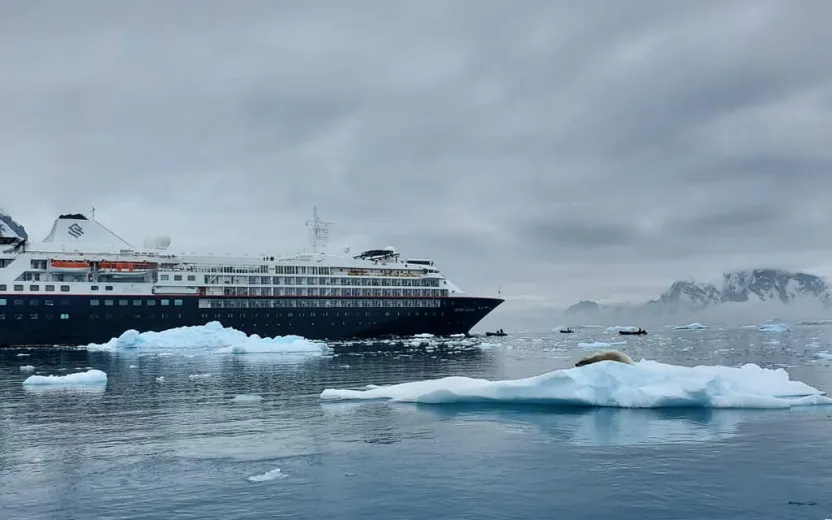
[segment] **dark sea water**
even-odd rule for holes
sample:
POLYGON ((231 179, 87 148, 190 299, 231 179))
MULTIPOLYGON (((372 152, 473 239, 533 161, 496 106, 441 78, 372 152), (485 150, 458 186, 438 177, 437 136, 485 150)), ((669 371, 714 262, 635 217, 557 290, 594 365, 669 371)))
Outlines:
MULTIPOLYGON (((287 360, 275 355, 144 355, 73 350, 0 350, 0 518, 17 519, 210 519, 493 519, 502 518, 626 519, 832 519, 832 407, 821 406, 774 410, 641 410, 524 406, 420 405, 379 401, 322 402, 319 394, 326 388, 354 388, 458 375, 492 379, 519 378, 568 367, 591 350, 576 347, 582 341, 620 339, 600 328, 570 334, 512 334, 489 348, 449 352, 416 350, 405 354, 375 353, 287 360), (91 367, 105 371, 109 379, 104 390, 25 390, 23 365, 33 365, 40 374, 65 374, 91 367), (248 480, 278 468, 281 474, 270 480, 248 480), (239 394, 262 396, 259 402, 234 402, 239 394)), ((751 362, 770 368, 784 367, 793 378, 832 393, 832 362, 814 357, 818 351, 832 352, 832 327, 796 326, 791 332, 775 334, 743 329, 692 331, 655 330, 645 337, 630 337, 622 348, 634 357, 682 365, 713 364, 736 366, 751 362)))

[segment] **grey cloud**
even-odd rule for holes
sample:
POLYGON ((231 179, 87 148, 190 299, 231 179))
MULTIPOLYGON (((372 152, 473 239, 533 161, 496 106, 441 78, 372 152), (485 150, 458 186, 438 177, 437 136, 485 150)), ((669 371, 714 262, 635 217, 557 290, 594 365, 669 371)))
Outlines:
POLYGON ((832 69, 828 65, 832 5, 768 0, 727 2, 424 2, 406 5, 379 1, 299 3, 149 2, 115 6, 110 2, 28 3, 6 8, 0 20, 0 185, 0 203, 38 236, 56 213, 97 207, 100 219, 138 243, 146 234, 169 233, 184 249, 219 244, 251 252, 302 247, 311 206, 318 205, 324 219, 334 220, 332 247, 347 243, 356 248, 395 244, 412 256, 432 256, 470 292, 491 291, 498 285, 523 308, 547 309, 583 298, 647 298, 673 278, 712 272, 779 255, 796 265, 824 264, 832 156, 827 140, 832 126, 832 69))

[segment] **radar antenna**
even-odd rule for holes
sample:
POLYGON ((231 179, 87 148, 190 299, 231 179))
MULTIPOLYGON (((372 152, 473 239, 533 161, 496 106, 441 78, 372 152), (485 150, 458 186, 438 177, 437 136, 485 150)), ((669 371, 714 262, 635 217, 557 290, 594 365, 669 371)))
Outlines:
POLYGON ((313 220, 307 222, 307 227, 311 227, 310 239, 312 244, 313 253, 317 253, 326 248, 329 235, 329 231, 328 227, 331 223, 322 221, 318 218, 317 207, 313 207, 313 220))

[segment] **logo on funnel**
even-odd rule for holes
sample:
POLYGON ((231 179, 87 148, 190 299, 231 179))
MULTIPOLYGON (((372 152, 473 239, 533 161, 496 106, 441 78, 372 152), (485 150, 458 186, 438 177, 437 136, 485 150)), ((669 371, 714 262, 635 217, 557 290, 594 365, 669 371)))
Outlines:
POLYGON ((68 228, 68 234, 69 234, 75 238, 79 238, 80 236, 84 234, 84 233, 83 229, 76 223, 72 223, 68 228))

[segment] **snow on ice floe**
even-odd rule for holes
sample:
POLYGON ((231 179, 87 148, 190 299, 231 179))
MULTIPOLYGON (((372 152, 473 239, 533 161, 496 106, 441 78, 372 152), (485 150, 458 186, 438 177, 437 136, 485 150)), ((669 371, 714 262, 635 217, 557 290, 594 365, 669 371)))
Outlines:
POLYGON ((634 365, 605 361, 581 367, 559 370, 523 379, 494 381, 464 377, 452 377, 411 382, 363 390, 325 389, 320 396, 322 400, 365 400, 380 399, 404 402, 439 404, 462 403, 513 403, 632 408, 662 408, 685 407, 720 408, 788 408, 793 406, 832 405, 832 400, 819 390, 799 381, 792 381, 784 369, 765 369, 753 364, 747 364, 741 367, 713 366, 682 367, 642 359, 634 365))
POLYGON ((164 330, 160 332, 152 331, 140 333, 133 329, 126 331, 120 336, 102 344, 88 344, 86 350, 118 351, 122 350, 153 351, 163 355, 168 351, 188 349, 207 349, 220 354, 278 353, 283 354, 325 355, 330 353, 330 349, 325 343, 308 340, 302 337, 292 335, 262 338, 257 334, 248 335, 241 331, 228 327, 224 327, 216 320, 200 326, 186 326, 164 330))
POLYGON ((36 368, 32 365, 23 365, 25 366, 20 366, 19 369, 22 372, 30 372, 35 371, 36 368))
POLYGON ((624 341, 612 342, 603 342, 595 341, 593 342, 582 342, 578 343, 578 347, 585 348, 593 348, 597 349, 610 348, 614 346, 619 346, 624 345, 628 342, 624 341))
POLYGON ((672 327, 676 330, 700 330, 709 328, 709 327, 697 322, 684 325, 679 325, 672 327))
POLYGON ((30 376, 22 382, 24 386, 45 386, 64 387, 93 386, 106 385, 107 381, 107 374, 100 370, 92 369, 85 372, 80 372, 62 376, 48 375, 50 376, 34 375, 30 376))

